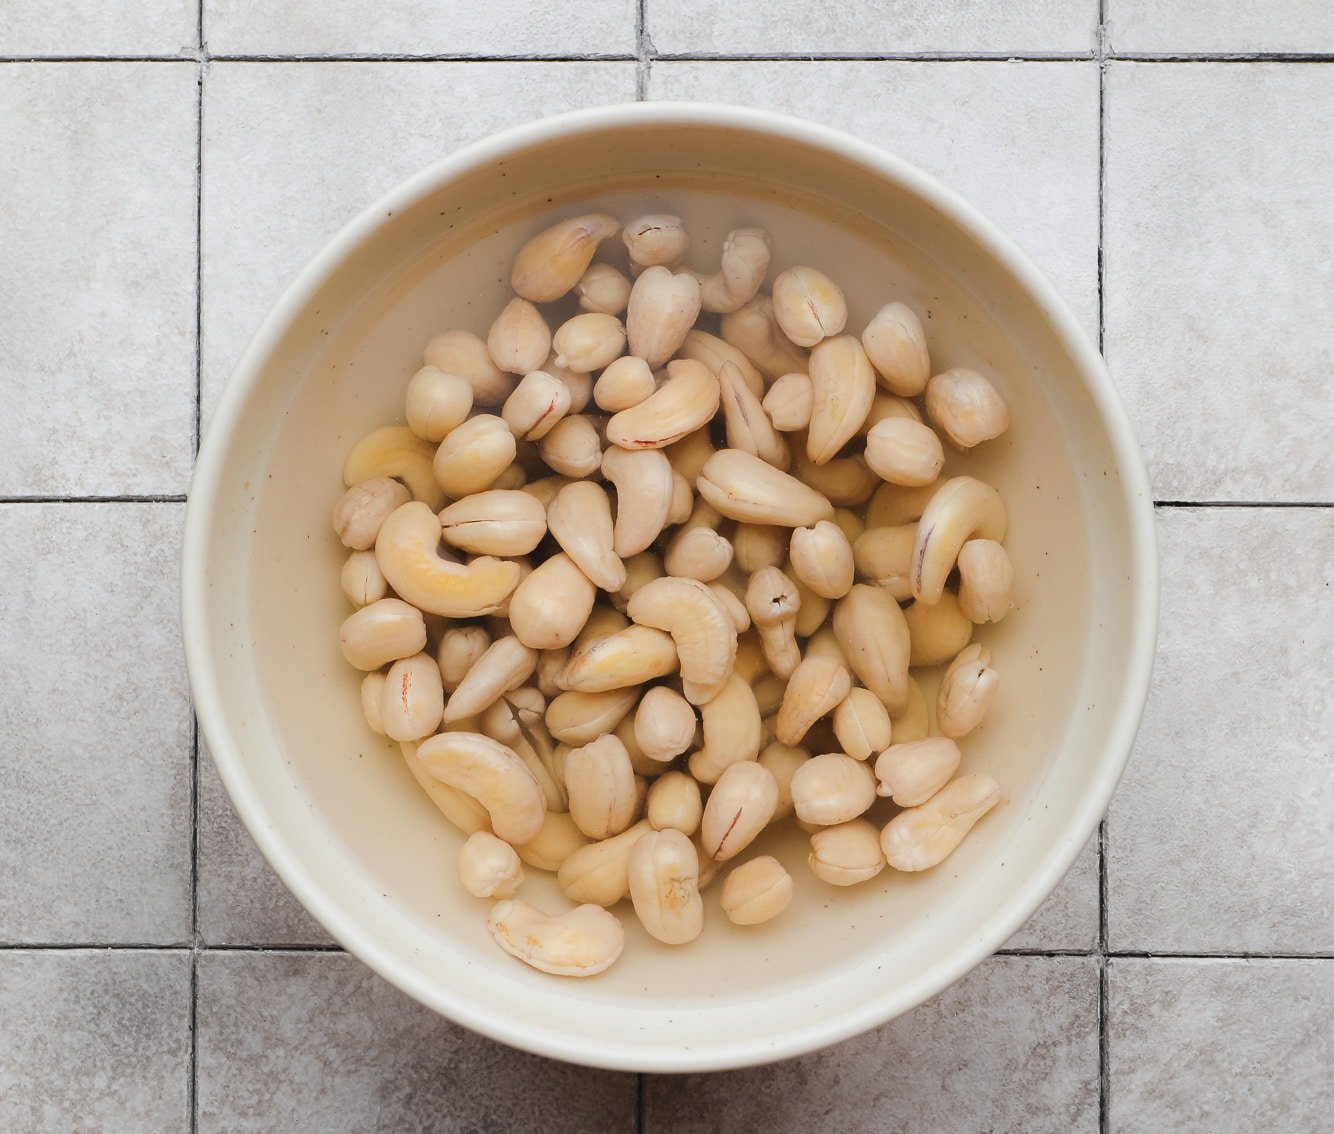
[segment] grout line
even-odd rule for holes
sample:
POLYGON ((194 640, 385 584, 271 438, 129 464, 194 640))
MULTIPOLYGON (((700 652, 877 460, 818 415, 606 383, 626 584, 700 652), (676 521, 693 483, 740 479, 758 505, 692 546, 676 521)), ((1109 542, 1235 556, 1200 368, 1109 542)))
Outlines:
MULTIPOLYGON (((207 67, 207 58, 201 53, 197 74, 196 140, 196 232, 195 266, 196 272, 194 406, 193 439, 193 452, 197 458, 202 434, 202 201, 203 179, 203 116, 205 75, 207 67)), ((201 0, 200 28, 202 44, 202 4, 201 0)))
POLYGON ((653 47, 648 30, 647 0, 638 0, 636 8, 636 101, 646 101, 652 63, 653 47))
POLYGON ((51 942, 0 942, 0 952, 145 952, 205 954, 220 953, 288 954, 305 953, 341 954, 345 952, 340 946, 317 944, 212 944, 182 942, 170 944, 135 943, 51 942))
POLYGON ((1244 508, 1248 509, 1267 508, 1294 509, 1327 509, 1334 508, 1334 502, 1314 501, 1247 501, 1227 500, 1205 501, 1171 500, 1155 500, 1155 508, 1176 509, 1215 508, 1244 508))
POLYGON ((639 1072, 636 1079, 635 1120, 637 1134, 644 1134, 647 1128, 646 1117, 646 1081, 644 1073, 639 1072))
MULTIPOLYGON (((1110 1134, 1110 1100, 1107 929, 1108 921, 1107 890, 1107 819, 1105 814, 1099 822, 1097 837, 1098 897, 1098 927, 1096 960, 1098 979, 1097 1027, 1098 1031, 1098 1117, 1100 1134, 1110 1134)), ((1110 32, 1108 17, 1108 0, 1099 0, 1096 51, 1098 63, 1098 124, 1097 269, 1098 351, 1105 356, 1106 330, 1105 294, 1106 262, 1105 249, 1107 170, 1107 79, 1110 32)))
POLYGON ((188 54, 172 55, 107 55, 103 56, 73 55, 31 56, 0 56, 0 64, 52 64, 75 63, 184 63, 198 62, 199 57, 198 52, 192 52, 188 54))
POLYGON ((189 1032, 188 1073, 187 1095, 188 1103, 188 1129, 191 1134, 195 1134, 197 1129, 198 1111, 198 986, 199 982, 198 963, 199 954, 197 949, 192 949, 190 960, 190 999, 188 1015, 189 1032))
POLYGON ((85 496, 63 495, 34 495, 12 495, 0 496, 0 504, 84 504, 107 503, 144 503, 151 504, 174 503, 185 503, 187 499, 186 494, 134 495, 89 495, 85 496))
POLYGON ((331 63, 339 62, 358 63, 439 63, 444 62, 483 63, 547 62, 554 63, 633 62, 637 60, 637 54, 621 52, 578 54, 544 53, 493 54, 473 53, 441 53, 419 54, 395 53, 357 53, 314 55, 254 54, 207 54, 206 59, 212 62, 239 63, 331 63))

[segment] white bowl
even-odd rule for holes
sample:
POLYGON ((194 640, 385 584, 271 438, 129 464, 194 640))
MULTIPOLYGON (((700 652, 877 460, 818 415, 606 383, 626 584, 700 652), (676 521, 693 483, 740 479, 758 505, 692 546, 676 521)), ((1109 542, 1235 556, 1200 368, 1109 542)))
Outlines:
MULTIPOLYGON (((792 1057, 870 1029, 930 998, 1005 943, 1054 888, 1097 827, 1129 753, 1148 687, 1155 632, 1157 585, 1150 493, 1133 438, 1098 355, 1048 282, 1012 244, 952 193, 905 162, 839 133, 791 118, 722 106, 641 103, 570 114, 506 132, 445 158, 400 186, 341 231, 289 287, 239 362, 203 443, 190 496, 182 566, 185 645, 199 719, 226 788, 259 847, 302 903, 347 949, 411 996, 465 1026, 534 1053, 607 1068, 662 1071, 722 1069, 792 1057), (1004 683, 992 717, 965 744, 965 768, 993 773, 1005 798, 943 866, 918 875, 885 874, 846 892, 817 883, 804 867, 805 841, 794 832, 766 848, 788 861, 799 886, 792 908, 772 925, 739 930, 724 919, 711 893, 705 935, 691 947, 669 948, 647 938, 628 915, 626 954, 605 975, 579 982, 532 972, 494 946, 484 926, 486 905, 461 891, 452 856, 462 837, 434 810, 393 746, 370 733, 359 714, 358 677, 340 659, 336 629, 348 612, 337 582, 341 553, 328 528, 345 452, 364 431, 401 418, 402 391, 428 336, 454 325, 485 333, 507 287, 509 257, 523 238, 554 218, 599 207, 618 213, 682 212, 703 267, 728 228, 754 222, 770 228, 778 267, 807 262, 827 270, 849 293, 853 329, 890 298, 905 299, 926 316, 935 370, 966 363, 993 375, 1011 407, 1013 429, 976 456, 951 462, 996 484, 1009 506, 1019 606, 1003 624, 982 629, 1004 683)), ((530 895, 555 905, 555 885, 536 881, 530 895)))

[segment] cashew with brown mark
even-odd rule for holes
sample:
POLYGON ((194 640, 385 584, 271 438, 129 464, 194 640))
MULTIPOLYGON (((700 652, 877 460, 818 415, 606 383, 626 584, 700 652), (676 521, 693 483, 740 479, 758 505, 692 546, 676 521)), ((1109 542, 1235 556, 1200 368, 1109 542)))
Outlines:
POLYGON ((618 230, 619 224, 615 218, 604 214, 589 214, 560 222, 540 232, 525 243, 514 259, 511 275, 511 285, 518 295, 533 302, 544 303, 559 299, 575 287, 588 267, 601 241, 618 230))
POLYGON ((622 237, 632 264, 641 269, 662 265, 670 267, 680 263, 684 258, 689 246, 689 238, 681 218, 667 214, 654 214, 641 217, 627 224, 622 231, 622 237))
POLYGON ((496 903, 488 918, 488 928, 494 940, 508 953, 532 967, 551 975, 585 977, 603 972, 619 958, 624 947, 624 930, 614 915, 597 905, 582 905, 559 916, 552 917, 517 899, 511 898, 496 903))
POLYGON ((380 717, 384 733, 395 741, 416 741, 434 733, 441 723, 444 706, 444 696, 439 668, 434 658, 424 652, 398 660, 390 666, 381 692, 380 717))
POLYGON ((571 409, 570 389, 564 382, 540 369, 535 369, 524 376, 506 400, 500 415, 518 441, 536 441, 545 436, 571 409))
POLYGON ((690 757, 686 764, 692 776, 701 784, 715 784, 730 766, 740 762, 755 761, 760 750, 762 739, 761 717, 754 692, 743 678, 734 672, 727 678, 718 694, 700 707, 704 745, 690 757))
POLYGON ((755 760, 731 764, 715 784, 706 802, 700 828, 701 843, 707 855, 719 862, 727 861, 745 849, 772 820, 778 801, 778 786, 774 775, 755 760))

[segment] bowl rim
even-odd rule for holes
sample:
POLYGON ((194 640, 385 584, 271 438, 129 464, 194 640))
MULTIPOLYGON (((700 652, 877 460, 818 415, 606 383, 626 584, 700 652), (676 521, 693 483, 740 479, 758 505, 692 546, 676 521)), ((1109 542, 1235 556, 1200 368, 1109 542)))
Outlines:
POLYGON ((346 223, 288 284, 251 339, 229 377, 199 448, 187 500, 181 559, 181 613, 185 655, 195 712, 223 784, 249 833, 289 890, 345 949, 402 991, 455 1022, 514 1047, 561 1060, 614 1070, 668 1072, 718 1070, 769 1063, 811 1052, 870 1030, 934 997, 994 953, 1022 926, 1063 878, 1104 817, 1132 749, 1148 696, 1157 636, 1159 581, 1153 502, 1148 477, 1132 428, 1101 356, 1056 289, 1012 240, 953 190, 903 159, 837 129, 785 114, 719 103, 639 102, 593 107, 550 116, 500 131, 448 153, 401 182, 346 223), (1129 647, 1124 669, 1124 695, 1086 791, 1065 819, 1064 836, 1011 896, 1005 916, 951 950, 925 976, 872 997, 831 1018, 724 1048, 704 1045, 633 1047, 608 1039, 535 1027, 460 997, 391 955, 368 928, 345 913, 341 902, 328 895, 265 817, 266 805, 245 774, 219 685, 209 626, 206 554, 230 437, 268 361, 292 321, 353 251, 406 210, 447 183, 521 150, 570 135, 647 126, 722 127, 825 150, 896 184, 939 210, 986 254, 999 263, 1041 307, 1052 331, 1071 355, 1114 454, 1128 525, 1133 579, 1129 647))

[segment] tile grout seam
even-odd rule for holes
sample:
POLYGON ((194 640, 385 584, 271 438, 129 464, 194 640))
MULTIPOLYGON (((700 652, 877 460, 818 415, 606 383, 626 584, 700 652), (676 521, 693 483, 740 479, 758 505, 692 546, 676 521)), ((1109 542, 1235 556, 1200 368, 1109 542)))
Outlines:
MULTIPOLYGON (((1110 1134, 1110 1085, 1108 994, 1108 963, 1107 815, 1103 814, 1098 827, 1098 931, 1096 961, 1098 980, 1097 1024, 1098 1046, 1098 1120, 1100 1134, 1110 1134)), ((1106 367, 1106 320, 1105 301, 1106 255, 1105 249, 1107 173, 1107 78, 1110 50, 1110 29, 1108 17, 1108 0, 1099 0, 1096 40, 1096 56, 1098 64, 1098 122, 1097 267, 1098 350, 1106 367)))
MULTIPOLYGON (((200 939, 199 918, 199 823, 200 751, 199 722, 192 705, 191 799, 191 929, 189 1027, 188 1110, 187 1123, 189 1134, 196 1134, 198 1123, 198 1024, 200 939)), ((195 259, 196 281, 193 452, 196 462, 202 437, 202 231, 204 82, 208 63, 204 26, 204 0, 196 0, 196 27, 197 41, 195 163, 195 259)))

